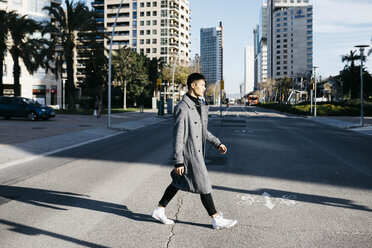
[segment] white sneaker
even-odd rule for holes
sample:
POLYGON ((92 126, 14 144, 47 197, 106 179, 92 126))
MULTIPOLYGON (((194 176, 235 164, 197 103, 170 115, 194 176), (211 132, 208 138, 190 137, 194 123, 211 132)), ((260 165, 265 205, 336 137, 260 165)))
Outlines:
POLYGON ((217 217, 213 218, 212 223, 214 229, 225 229, 230 228, 236 225, 237 224, 237 220, 231 220, 223 218, 223 217, 222 213, 219 213, 217 217))
POLYGON ((161 208, 163 207, 156 206, 156 207, 153 211, 151 216, 155 219, 167 225, 174 224, 174 221, 169 219, 165 216, 165 208, 161 208))

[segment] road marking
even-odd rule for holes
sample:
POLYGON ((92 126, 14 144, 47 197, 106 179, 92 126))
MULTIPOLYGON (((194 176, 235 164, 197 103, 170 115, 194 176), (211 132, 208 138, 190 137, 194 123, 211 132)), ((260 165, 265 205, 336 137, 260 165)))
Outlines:
POLYGON ((271 197, 270 193, 264 192, 262 195, 258 196, 254 196, 247 194, 238 194, 237 197, 241 200, 237 202, 237 205, 244 206, 248 206, 252 205, 256 203, 264 203, 263 205, 271 210, 277 205, 273 202, 281 204, 283 206, 294 207, 301 206, 301 204, 296 201, 297 197, 298 196, 292 195, 284 195, 280 198, 271 197), (259 198, 262 197, 261 199, 259 198))
POLYGON ((274 208, 275 204, 272 203, 270 197, 271 195, 269 193, 265 192, 261 195, 265 197, 266 202, 265 206, 272 210, 274 208))

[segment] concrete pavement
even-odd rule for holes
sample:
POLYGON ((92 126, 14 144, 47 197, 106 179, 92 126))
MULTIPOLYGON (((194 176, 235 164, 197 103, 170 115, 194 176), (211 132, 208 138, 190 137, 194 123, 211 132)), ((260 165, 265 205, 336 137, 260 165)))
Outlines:
POLYGON ((117 135, 121 133, 133 130, 160 122, 172 116, 166 115, 159 118, 154 110, 148 110, 143 113, 135 112, 129 112, 117 114, 112 114, 111 123, 111 129, 107 128, 107 114, 99 118, 95 118, 85 115, 57 115, 56 118, 46 121, 42 121, 30 122, 24 119, 1 120, 0 123, 1 132, 0 137, 0 169, 39 158, 41 156, 45 156, 68 149, 117 135))

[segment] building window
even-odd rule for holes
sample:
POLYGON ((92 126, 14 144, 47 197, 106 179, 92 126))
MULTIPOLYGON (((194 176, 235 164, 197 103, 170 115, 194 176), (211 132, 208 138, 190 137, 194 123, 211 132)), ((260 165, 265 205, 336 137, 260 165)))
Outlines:
POLYGON ((132 46, 137 46, 137 39, 133 39, 132 42, 132 46))
POLYGON ((161 47, 161 53, 162 55, 167 54, 167 48, 165 47, 161 47))
POLYGON ((147 2, 146 5, 146 7, 151 7, 151 2, 147 2))
POLYGON ((151 34, 151 30, 146 30, 146 35, 150 35, 151 34))
POLYGON ((132 8, 134 9, 132 10, 137 10, 137 4, 138 3, 134 2, 132 8))
POLYGON ((144 39, 140 39, 140 43, 141 45, 144 44, 144 39))
POLYGON ((154 1, 152 5, 154 6, 152 7, 157 7, 157 2, 154 1))
POLYGON ((157 39, 153 39, 152 42, 152 44, 157 44, 157 39))
POLYGON ((133 19, 137 19, 137 12, 135 11, 132 13, 133 19))
POLYGON ((146 48, 146 54, 149 54, 151 50, 149 49, 151 48, 146 48))
POLYGON ((280 27, 280 26, 279 22, 276 26, 276 27, 280 27))
POLYGON ((280 29, 278 29, 275 31, 279 33, 280 31, 280 29))
POLYGON ((140 49, 140 54, 144 55, 144 49, 140 49))
POLYGON ((140 26, 144 26, 144 21, 140 21, 140 26))
POLYGON ((146 44, 150 44, 151 39, 150 41, 150 39, 146 39, 146 44))
POLYGON ((157 20, 153 20, 153 25, 156 26, 157 24, 157 20))
POLYGON ((140 30, 140 35, 144 35, 144 30, 140 30))
POLYGON ((153 15, 152 13, 153 16, 157 16, 157 11, 153 11, 153 15))
POLYGON ((147 26, 150 26, 151 25, 151 21, 149 20, 147 20, 146 23, 147 26))
POLYGON ((146 14, 146 16, 151 16, 151 12, 149 11, 147 11, 146 14))
POLYGON ((156 48, 152 48, 152 53, 157 53, 157 49, 156 48))
POLYGON ((156 35, 157 34, 157 30, 155 29, 153 29, 152 32, 153 35, 156 35))
POLYGON ((132 37, 137 37, 137 30, 133 30, 132 33, 132 37))
POLYGON ((143 17, 144 16, 144 12, 140 12, 140 16, 143 17))
POLYGON ((278 19, 275 21, 280 22, 280 18, 276 18, 278 19))
POLYGON ((142 1, 140 4, 141 9, 142 8, 144 7, 144 3, 142 1))

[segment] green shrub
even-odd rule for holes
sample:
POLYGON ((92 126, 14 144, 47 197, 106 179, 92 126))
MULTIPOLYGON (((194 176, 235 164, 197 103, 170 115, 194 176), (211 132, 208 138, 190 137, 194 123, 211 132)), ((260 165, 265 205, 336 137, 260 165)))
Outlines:
MULTIPOLYGON (((350 101, 342 103, 333 103, 325 102, 317 103, 317 116, 360 116, 360 101, 354 101, 350 101)), ((300 115, 310 115, 310 109, 311 105, 308 103, 301 103, 296 105, 284 104, 281 105, 277 103, 268 103, 266 104, 260 103, 259 106, 270 109, 274 109, 283 112, 300 115)), ((372 102, 364 102, 364 115, 372 116, 372 102)), ((313 112, 314 110, 314 104, 313 106, 313 112)))

